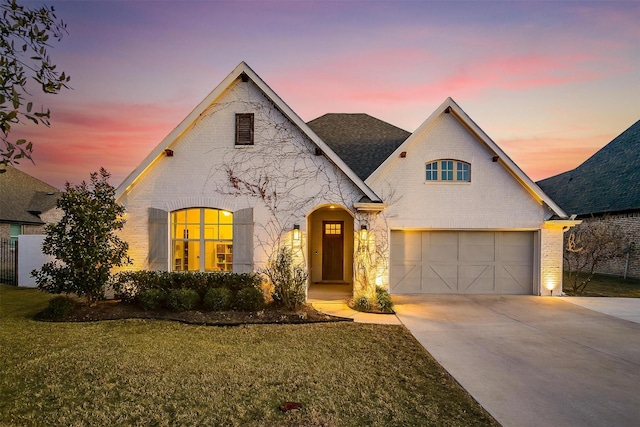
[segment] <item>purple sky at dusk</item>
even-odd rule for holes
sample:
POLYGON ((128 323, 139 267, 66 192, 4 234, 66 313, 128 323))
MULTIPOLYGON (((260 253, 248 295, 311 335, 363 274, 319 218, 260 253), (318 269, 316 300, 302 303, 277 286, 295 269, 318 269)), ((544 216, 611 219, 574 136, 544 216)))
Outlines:
MULTIPOLYGON (((640 118, 640 3, 636 1, 528 1, 510 2, 476 1, 435 2, 423 1, 226 2, 186 1, 86 2, 46 1, 68 25, 69 35, 51 48, 52 61, 71 76, 72 91, 37 98, 52 111, 52 128, 28 125, 15 133, 33 140, 35 166, 24 160, 18 168, 61 189, 66 181, 78 183, 103 166, 112 173, 111 183, 116 187, 175 126, 244 59, 303 120, 308 121, 328 112, 364 112, 412 132, 449 96, 535 181, 574 168, 640 118)), ((34 8, 44 2, 28 2, 34 8)))

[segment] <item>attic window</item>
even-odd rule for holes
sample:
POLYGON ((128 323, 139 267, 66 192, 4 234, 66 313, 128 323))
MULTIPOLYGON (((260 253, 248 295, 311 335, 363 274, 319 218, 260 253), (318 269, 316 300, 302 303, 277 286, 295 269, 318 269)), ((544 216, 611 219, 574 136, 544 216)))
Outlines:
POLYGON ((236 115, 236 134, 235 145, 254 145, 254 113, 240 113, 236 115))
POLYGON ((449 159, 444 159, 428 162, 425 167, 426 175, 426 181, 429 182, 437 181, 442 182, 470 182, 470 175, 471 171, 470 164, 459 160, 449 159))

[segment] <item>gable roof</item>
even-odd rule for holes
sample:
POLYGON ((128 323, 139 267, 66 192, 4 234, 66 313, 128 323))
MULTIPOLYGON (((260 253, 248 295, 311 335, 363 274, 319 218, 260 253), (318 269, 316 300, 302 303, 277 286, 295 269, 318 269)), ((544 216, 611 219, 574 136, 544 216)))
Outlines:
POLYGON ((563 219, 567 218, 566 213, 534 182, 520 169, 498 145, 469 117, 451 97, 448 97, 405 141, 401 143, 387 159, 381 164, 377 168, 365 181, 370 182, 381 174, 387 166, 399 156, 402 151, 407 151, 407 147, 429 126, 442 114, 451 114, 486 147, 498 157, 497 161, 501 163, 510 174, 535 198, 539 201, 547 205, 556 216, 563 219))
POLYGON ((539 185, 548 194, 552 196, 565 211, 581 215, 636 210, 640 209, 640 120, 639 120, 576 168, 561 174, 539 181, 539 185))
POLYGON ((11 166, 7 166, 4 173, 0 173, 0 222, 4 222, 30 224, 45 224, 38 215, 51 209, 56 206, 56 202, 62 193, 56 188, 46 183, 11 166))
POLYGON ((306 124, 331 147, 336 154, 344 160, 347 164, 363 181, 405 140, 409 137, 411 133, 388 123, 366 114, 328 113, 311 121, 306 124))
POLYGON ((160 142, 142 162, 120 185, 116 191, 117 199, 130 189, 142 175, 144 171, 151 167, 161 156, 166 148, 170 145, 189 129, 203 112, 219 98, 220 98, 235 80, 245 75, 254 83, 275 106, 278 110, 294 124, 324 153, 325 157, 334 164, 370 199, 375 202, 381 202, 380 198, 349 167, 290 107, 243 61, 178 125, 167 137, 160 142))

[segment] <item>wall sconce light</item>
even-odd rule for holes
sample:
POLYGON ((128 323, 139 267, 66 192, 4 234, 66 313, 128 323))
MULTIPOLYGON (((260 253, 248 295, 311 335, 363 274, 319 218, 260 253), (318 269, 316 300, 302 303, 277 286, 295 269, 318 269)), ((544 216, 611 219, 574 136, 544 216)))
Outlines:
POLYGON ((293 227, 293 240, 295 241, 299 241, 300 239, 300 225, 296 224, 293 227))
POLYGON ((174 150, 169 149, 165 149, 164 151, 166 156, 169 157, 173 157, 174 152, 172 151, 174 150))
POLYGON ((492 158, 492 162, 499 162, 497 161, 501 158, 500 157, 496 155, 497 156, 493 156, 492 158))
POLYGON ((402 158, 406 158, 407 153, 408 152, 404 151, 400 153, 400 157, 402 158))
POLYGON ((362 240, 366 240, 368 235, 368 230, 367 225, 361 225, 360 236, 362 240))

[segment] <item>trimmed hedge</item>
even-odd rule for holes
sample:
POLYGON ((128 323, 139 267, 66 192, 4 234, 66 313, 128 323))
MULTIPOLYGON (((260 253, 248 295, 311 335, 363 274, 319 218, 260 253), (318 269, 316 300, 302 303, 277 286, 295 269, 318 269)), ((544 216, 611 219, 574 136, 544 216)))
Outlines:
POLYGON ((178 312, 181 311, 187 311, 192 310, 197 307, 200 302, 200 296, 195 290, 191 289, 182 288, 180 289, 173 289, 167 292, 166 305, 170 310, 178 312))
POLYGON ((50 320, 62 320, 72 313, 76 305, 76 301, 72 298, 67 296, 59 295, 54 297, 49 300, 49 304, 45 310, 41 314, 42 318, 50 320))
POLYGON ((215 311, 222 311, 229 310, 232 306, 232 301, 233 295, 230 289, 226 288, 210 288, 206 293, 203 299, 203 305, 206 310, 215 311))
POLYGON ((235 301, 235 305, 238 310, 243 311, 257 311, 263 308, 265 304, 264 296, 261 290, 256 288, 249 287, 241 289, 237 294, 235 301))
POLYGON ((137 300, 137 294, 146 289, 156 289, 167 292, 174 289, 191 289, 197 292, 200 298, 204 298, 207 291, 212 288, 228 288, 234 295, 243 288, 254 288, 259 289, 263 280, 260 275, 253 273, 233 273, 213 272, 209 273, 199 272, 173 272, 151 271, 130 271, 117 274, 114 289, 117 297, 123 300, 133 302, 137 300))

